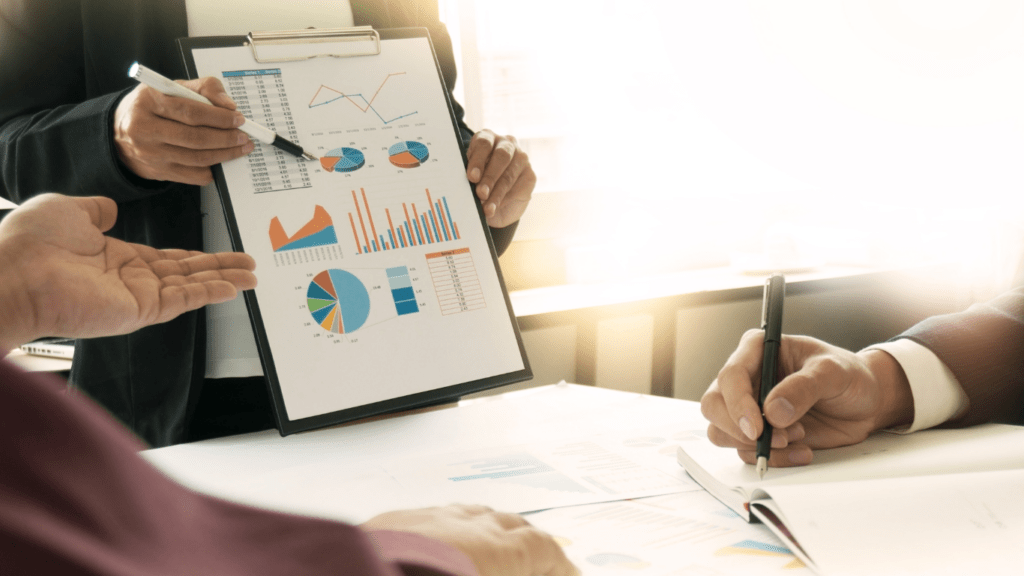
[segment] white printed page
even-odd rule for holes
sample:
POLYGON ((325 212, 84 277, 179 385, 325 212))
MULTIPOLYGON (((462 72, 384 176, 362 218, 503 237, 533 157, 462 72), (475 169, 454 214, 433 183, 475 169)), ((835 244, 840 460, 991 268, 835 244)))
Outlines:
POLYGON ((1019 574, 1024 555, 1024 470, 1013 470, 788 486, 776 486, 766 490, 784 515, 785 524, 814 563, 821 575, 859 575, 868 574, 907 575, 1019 574))
POLYGON ((243 248, 257 263, 258 287, 255 291, 289 419, 295 420, 523 370, 524 364, 465 169, 443 89, 426 38, 383 40, 381 55, 259 64, 248 47, 198 49, 193 51, 198 75, 218 77, 246 117, 266 126, 318 156, 319 162, 301 160, 260 142, 251 155, 222 164, 243 248))
POLYGON ((778 575, 803 576, 811 573, 798 558, 763 525, 749 524, 702 490, 644 499, 559 508, 528 515, 530 523, 551 534, 584 575, 642 574, 652 576, 719 576, 778 575))
POLYGON ((680 443, 680 447, 694 462, 725 487, 737 489, 748 498, 757 490, 780 485, 845 481, 845 480, 941 474, 949 472, 1024 469, 1024 427, 990 424, 966 429, 932 429, 908 435, 877 433, 861 443, 841 448, 815 451, 813 463, 807 466, 786 468, 769 468, 764 481, 759 481, 754 466, 743 463, 732 449, 718 448, 705 439, 688 439, 680 443))

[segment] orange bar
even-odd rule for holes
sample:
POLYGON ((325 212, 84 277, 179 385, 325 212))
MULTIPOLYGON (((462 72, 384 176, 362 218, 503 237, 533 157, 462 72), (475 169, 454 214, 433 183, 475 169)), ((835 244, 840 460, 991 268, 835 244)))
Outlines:
POLYGON ((458 228, 456 223, 453 223, 453 225, 455 229, 455 235, 456 239, 460 239, 460 235, 458 231, 458 228))
POLYGON ((351 213, 349 213, 349 218, 352 229, 353 232, 358 254, 362 253, 359 242, 358 238, 358 234, 354 225, 354 220, 351 213))
MULTIPOLYGON (((433 219, 435 230, 438 231, 444 227, 438 225, 437 218, 437 209, 434 204, 430 196, 429 189, 425 188, 426 194, 428 200, 428 204, 431 208, 430 213, 433 219)), ((442 240, 440 237, 436 239, 440 242, 442 240)))
MULTIPOLYGON (((360 188, 365 206, 367 211, 367 218, 369 219, 371 226, 371 230, 375 239, 375 241, 379 241, 379 238, 376 232, 372 216, 366 197, 364 188, 360 188)), ((382 245, 381 250, 385 249, 382 245)))
MULTIPOLYGON (((417 225, 426 228, 426 226, 423 226, 415 207, 415 203, 411 203, 412 208, 413 210, 413 214, 416 219, 417 225)), ((423 230, 423 235, 426 239, 428 243, 432 243, 431 236, 430 238, 429 230, 423 230)))
MULTIPOLYGON (((385 210, 389 226, 391 233, 391 238, 392 242, 398 242, 398 237, 395 233, 395 231, 390 214, 389 209, 386 208, 385 210)), ((393 248, 398 248, 399 246, 397 245, 393 248)))
POLYGON ((366 242, 365 246, 369 252, 372 246, 368 239, 363 218, 361 213, 356 195, 354 190, 352 190, 352 195, 354 203, 356 207, 360 222, 364 238, 366 242))

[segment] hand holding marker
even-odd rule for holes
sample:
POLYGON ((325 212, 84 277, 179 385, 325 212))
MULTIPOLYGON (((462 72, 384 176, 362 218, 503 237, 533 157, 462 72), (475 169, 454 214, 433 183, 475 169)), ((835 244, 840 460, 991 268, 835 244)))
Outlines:
MULTIPOLYGON (((140 82, 166 95, 185 98, 210 105, 212 105, 211 101, 205 97, 166 77, 136 62, 129 68, 128 75, 140 82)), ((280 136, 273 131, 251 120, 247 119, 238 129, 261 142, 272 145, 295 156, 309 160, 318 160, 316 156, 304 151, 302 147, 280 136)))

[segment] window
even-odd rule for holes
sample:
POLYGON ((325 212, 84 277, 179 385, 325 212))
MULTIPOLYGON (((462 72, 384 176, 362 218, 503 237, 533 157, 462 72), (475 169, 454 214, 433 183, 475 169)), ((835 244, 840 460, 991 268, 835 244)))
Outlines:
POLYGON ((1022 256, 1024 210, 1024 6, 1011 0, 805 0, 716 2, 689 0, 444 0, 443 11, 461 60, 461 93, 471 125, 516 135, 529 153, 539 176, 538 194, 573 194, 577 213, 563 214, 567 227, 549 230, 566 249, 567 267, 575 257, 600 268, 581 272, 580 280, 627 273, 644 274, 736 262, 738 254, 768 255, 782 245, 803 261, 877 265, 926 262, 955 256, 984 283, 1004 286, 1022 256))

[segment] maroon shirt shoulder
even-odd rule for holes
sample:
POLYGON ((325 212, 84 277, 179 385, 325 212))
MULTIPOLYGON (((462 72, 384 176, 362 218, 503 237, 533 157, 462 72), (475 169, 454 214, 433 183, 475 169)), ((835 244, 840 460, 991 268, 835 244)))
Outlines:
POLYGON ((143 576, 168 573, 267 574, 399 575, 404 572, 446 574, 477 574, 469 558, 449 545, 411 533, 384 531, 367 532, 351 525, 260 510, 201 495, 173 482, 136 454, 144 446, 91 400, 65 392, 63 383, 47 375, 26 373, 0 360, 0 502, 0 562, 9 573, 63 573, 143 576))

